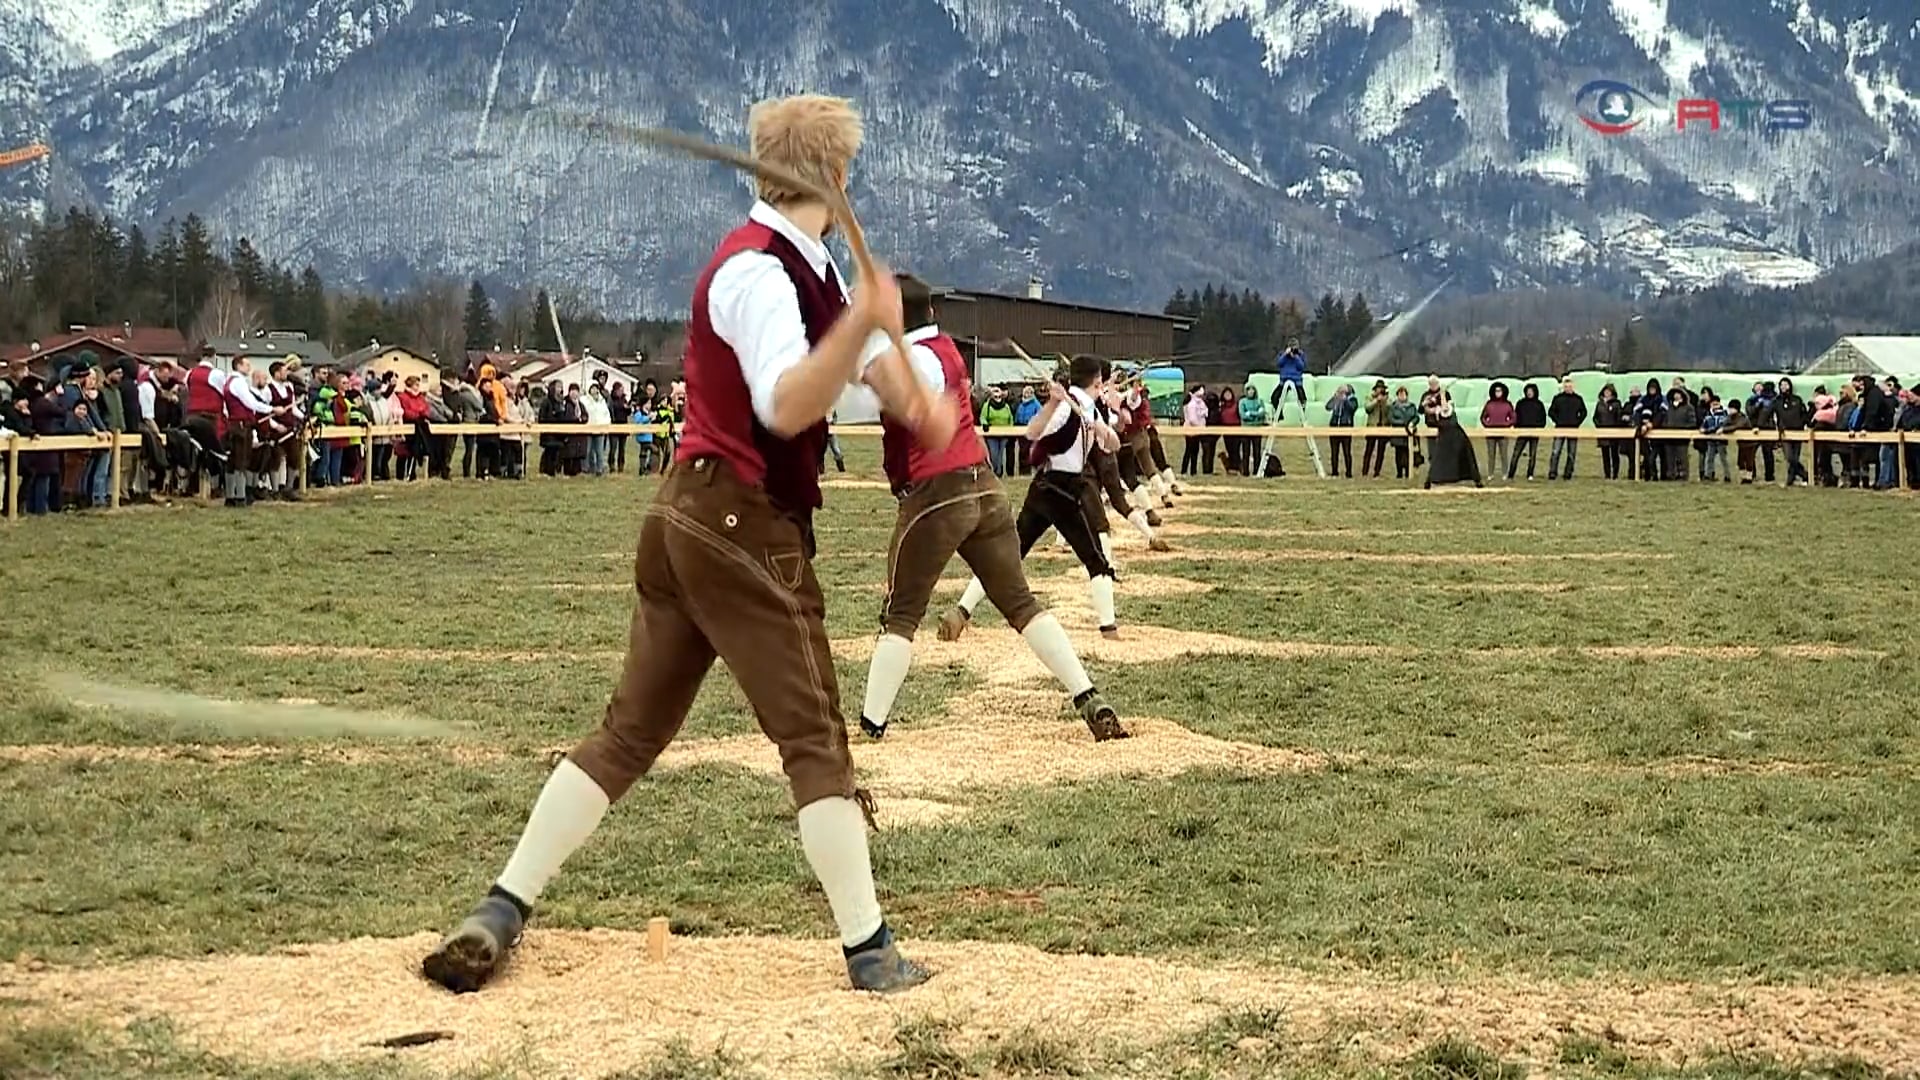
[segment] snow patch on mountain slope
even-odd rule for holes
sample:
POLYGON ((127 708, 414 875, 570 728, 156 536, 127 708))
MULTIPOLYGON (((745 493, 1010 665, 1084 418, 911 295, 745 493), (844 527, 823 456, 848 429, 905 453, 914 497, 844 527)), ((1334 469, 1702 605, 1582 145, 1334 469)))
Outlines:
POLYGON ((1829 47, 1839 47, 1840 33, 1833 23, 1815 14, 1811 0, 1798 0, 1798 7, 1790 25, 1797 39, 1805 49, 1810 52, 1815 41, 1829 47))
POLYGON ((1554 8, 1549 0, 1517 0, 1516 15, 1519 21, 1538 37, 1557 42, 1564 38, 1570 27, 1554 8))
POLYGON ((203 14, 212 6, 211 0, 44 0, 38 7, 45 26, 58 38, 74 46, 90 63, 102 63, 121 53, 142 47, 176 24, 203 14))
POLYGON ((1673 28, 1668 19, 1669 0, 1610 0, 1613 14, 1625 32, 1646 55, 1657 63, 1667 75, 1670 88, 1681 91, 1690 88, 1693 74, 1707 64, 1707 51, 1704 43, 1673 28))
POLYGON ((1889 152, 1900 150, 1902 140, 1897 122, 1903 120, 1909 125, 1920 121, 1920 99, 1906 89, 1895 74, 1870 58, 1878 58, 1887 46, 1889 36, 1885 28, 1876 26, 1865 20, 1857 20, 1848 26, 1845 36, 1847 62, 1846 75, 1866 114, 1889 131, 1889 152))
POLYGON ((1183 121, 1188 132, 1210 150, 1223 162, 1242 176, 1264 187, 1273 188, 1274 184, 1238 158, 1226 150, 1189 119, 1183 117, 1183 121))
POLYGON ((1396 130, 1403 121, 1407 112, 1435 91, 1446 90, 1454 80, 1454 50, 1444 24, 1436 17, 1417 17, 1412 35, 1380 64, 1352 111, 1355 133, 1370 141, 1376 141, 1396 130))
POLYGON ((1220 0, 1124 0, 1129 10, 1140 18, 1156 23, 1178 38, 1204 33, 1235 18, 1246 20, 1267 49, 1266 61, 1269 70, 1277 70, 1284 61, 1303 54, 1330 30, 1353 26, 1367 32, 1389 11, 1412 17, 1419 9, 1419 0, 1220 0))

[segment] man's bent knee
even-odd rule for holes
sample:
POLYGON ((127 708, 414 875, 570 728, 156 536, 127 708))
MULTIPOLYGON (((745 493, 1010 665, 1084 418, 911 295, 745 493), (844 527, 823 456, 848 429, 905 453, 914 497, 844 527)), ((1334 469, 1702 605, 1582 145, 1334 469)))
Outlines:
POLYGON ((665 745, 653 740, 637 740, 629 733, 619 731, 609 725, 604 725, 584 739, 568 754, 569 758, 605 792, 610 802, 616 802, 643 776, 649 771, 665 745))

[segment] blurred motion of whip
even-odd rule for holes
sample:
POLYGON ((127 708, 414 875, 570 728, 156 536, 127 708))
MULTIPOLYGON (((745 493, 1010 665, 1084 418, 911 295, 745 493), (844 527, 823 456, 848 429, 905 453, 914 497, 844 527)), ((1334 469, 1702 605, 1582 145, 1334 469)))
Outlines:
POLYGON ((262 738, 288 738, 345 736, 404 739, 449 738, 457 733, 451 725, 402 713, 358 711, 316 704, 308 705, 277 702, 228 701, 157 688, 121 686, 71 674, 50 674, 45 678, 47 688, 57 696, 82 707, 101 708, 161 722, 182 731, 262 738))

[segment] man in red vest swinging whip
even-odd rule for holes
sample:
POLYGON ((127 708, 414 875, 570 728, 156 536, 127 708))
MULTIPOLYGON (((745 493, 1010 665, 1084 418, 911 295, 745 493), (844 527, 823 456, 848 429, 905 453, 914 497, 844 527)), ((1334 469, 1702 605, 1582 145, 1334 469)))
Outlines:
POLYGON ((1023 572, 1021 539, 1010 504, 988 461, 986 445, 971 421, 971 385, 964 357, 937 325, 931 290, 915 277, 899 278, 905 323, 912 367, 920 382, 938 390, 961 431, 943 452, 931 452, 917 443, 908 427, 883 411, 883 459, 888 480, 900 504, 889 552, 887 588, 882 614, 882 631, 871 660, 860 723, 868 737, 883 738, 891 709, 910 667, 913 640, 943 570, 956 553, 970 567, 982 589, 1044 665, 1062 683, 1096 741, 1125 736, 1116 713, 1098 694, 1060 623, 1034 597, 1023 572))
MULTIPOLYGON (((455 992, 475 991, 502 967, 546 885, 678 732, 709 669, 720 659, 742 688, 764 732, 777 746, 793 793, 802 848, 833 912, 853 988, 881 992, 903 991, 928 979, 928 970, 900 955, 878 903, 867 847, 868 796, 856 787, 813 557, 812 515, 821 502, 816 470, 826 417, 849 383, 866 382, 932 452, 946 448, 956 422, 886 341, 901 330, 900 294, 889 272, 862 283, 850 302, 823 239, 833 222, 829 205, 763 177, 748 219, 724 238, 695 284, 685 359, 687 417, 674 460, 644 519, 635 564, 637 598, 626 659, 601 725, 557 765, 536 802, 516 848, 483 901, 423 963, 424 976, 455 992)), ((845 99, 807 95, 760 102, 748 116, 752 155, 825 189, 842 190, 863 136, 859 116, 845 99)))
MULTIPOLYGON (((1089 592, 1096 623, 1103 637, 1118 639, 1114 594, 1115 574, 1101 539, 1106 519, 1091 479, 1085 472, 1088 452, 1096 445, 1110 453, 1120 448, 1117 434, 1094 415, 1094 403, 1102 389, 1102 360, 1085 355, 1072 358, 1068 372, 1069 386, 1049 381, 1049 401, 1028 424, 1029 458, 1036 470, 1015 523, 1022 559, 1050 528, 1056 530, 1079 558, 1089 577, 1089 592)), ((944 615, 938 631, 941 641, 959 640, 969 624, 974 611, 987 592, 978 575, 966 587, 956 607, 944 615)), ((1126 733, 1115 720, 1105 738, 1126 737, 1126 733)))

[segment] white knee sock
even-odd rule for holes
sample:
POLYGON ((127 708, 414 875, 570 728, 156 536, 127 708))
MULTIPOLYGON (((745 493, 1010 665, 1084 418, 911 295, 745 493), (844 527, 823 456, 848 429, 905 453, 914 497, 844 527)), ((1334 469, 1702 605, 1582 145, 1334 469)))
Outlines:
POLYGON ((1145 482, 1132 489, 1130 493, 1130 504, 1132 508, 1142 510, 1152 508, 1154 504, 1145 482))
POLYGON ((1111 566, 1114 561, 1111 532, 1098 533, 1099 546, 1106 561, 1111 566))
POLYGON ((865 821, 857 803, 846 797, 828 797, 811 802, 797 813, 799 832, 805 854, 826 895, 844 946, 850 948, 871 939, 883 922, 872 874, 865 821))
POLYGON ((1022 632, 1023 637, 1035 655, 1073 697, 1092 688, 1092 683, 1066 634, 1056 618, 1046 611, 1030 622, 1022 632))
POLYGON ((984 588, 977 577, 970 579, 958 603, 958 607, 971 616, 985 596, 984 588))
POLYGON ((1114 591, 1114 580, 1111 576, 1101 575, 1090 580, 1090 594, 1097 627, 1104 628, 1116 626, 1114 591))
POLYGON ((513 854, 495 883, 531 908, 568 857, 593 833, 611 803, 599 785, 572 760, 562 760, 544 786, 513 854))
POLYGON ((898 693, 910 668, 912 645, 908 639, 892 634, 884 634, 878 639, 871 659, 861 716, 882 728, 886 724, 898 693))
POLYGON ((1127 520, 1142 536, 1150 542, 1155 538, 1154 532, 1148 523, 1145 511, 1141 509, 1134 509, 1128 515, 1127 520))

